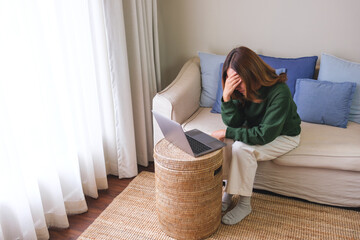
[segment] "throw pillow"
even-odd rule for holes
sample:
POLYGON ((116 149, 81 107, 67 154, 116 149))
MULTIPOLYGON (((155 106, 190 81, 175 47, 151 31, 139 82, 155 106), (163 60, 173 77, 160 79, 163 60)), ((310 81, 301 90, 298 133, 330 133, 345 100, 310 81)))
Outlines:
POLYGON ((200 107, 212 107, 215 101, 218 82, 218 75, 220 64, 224 62, 227 56, 211 54, 208 53, 198 52, 198 55, 200 59, 201 74, 202 82, 202 87, 200 99, 200 107))
POLYGON ((286 73, 287 72, 286 68, 277 68, 279 69, 275 69, 276 74, 279 75, 282 73, 286 73))
POLYGON ((297 106, 298 113, 302 121, 314 123, 323 124, 339 127, 346 128, 352 99, 356 87, 356 83, 347 82, 337 83, 328 81, 324 81, 309 79, 298 79, 296 83, 296 89, 294 97, 294 100, 297 106))
POLYGON ((321 80, 325 80, 335 82, 345 82, 343 81, 351 82, 355 82, 357 85, 350 110, 349 120, 355 122, 360 123, 360 63, 351 62, 328 54, 323 53, 321 56, 320 67, 318 79, 321 80))
MULTIPOLYGON (((216 96, 216 100, 211 110, 211 113, 221 113, 221 101, 223 92, 222 83, 222 71, 223 63, 220 64, 220 69, 218 79, 218 83, 216 96)), ((278 68, 280 69, 275 69, 276 74, 278 75, 282 73, 286 73, 287 72, 286 68, 278 68)))
POLYGON ((279 58, 261 55, 259 55, 264 61, 274 69, 283 68, 287 68, 287 76, 288 80, 286 82, 293 97, 294 96, 295 90, 295 83, 298 78, 313 78, 315 72, 315 68, 318 57, 317 56, 313 56, 297 58, 279 58))
POLYGON ((222 82, 222 71, 223 63, 221 63, 220 66, 220 70, 218 76, 218 83, 216 95, 216 99, 211 110, 211 113, 221 113, 221 101, 223 93, 222 82))

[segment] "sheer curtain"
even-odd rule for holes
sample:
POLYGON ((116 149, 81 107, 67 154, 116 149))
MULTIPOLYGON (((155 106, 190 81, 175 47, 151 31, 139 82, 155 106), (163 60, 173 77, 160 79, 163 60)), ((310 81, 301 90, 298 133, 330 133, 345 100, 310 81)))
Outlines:
POLYGON ((156 92, 159 79, 156 30, 156 1, 122 1, 18 0, 4 1, 0 0, 0 67, 0 231, 0 239, 49 239, 48 228, 52 226, 64 228, 69 226, 67 215, 85 212, 87 207, 84 195, 98 198, 97 190, 107 188, 106 174, 113 174, 122 177, 134 177, 137 173, 137 164, 147 165, 152 155, 151 143, 152 139, 150 106, 151 98, 156 92), (125 17, 123 7, 129 8, 131 12, 130 17, 125 17))

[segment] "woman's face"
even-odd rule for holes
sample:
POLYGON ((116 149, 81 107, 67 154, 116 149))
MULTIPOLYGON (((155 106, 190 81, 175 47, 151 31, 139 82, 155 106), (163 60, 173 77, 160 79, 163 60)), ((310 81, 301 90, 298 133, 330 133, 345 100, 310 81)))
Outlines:
POLYGON ((234 89, 236 90, 243 94, 246 98, 246 86, 244 80, 243 82, 241 78, 236 72, 236 71, 231 68, 228 68, 227 73, 227 78, 231 77, 235 77, 239 82, 240 80, 240 84, 234 89))

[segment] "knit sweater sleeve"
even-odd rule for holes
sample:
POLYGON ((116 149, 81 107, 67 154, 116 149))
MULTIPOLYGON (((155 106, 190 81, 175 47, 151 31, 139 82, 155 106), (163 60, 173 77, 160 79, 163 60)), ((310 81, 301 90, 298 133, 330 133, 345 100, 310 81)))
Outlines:
POLYGON ((237 128, 241 127, 244 123, 246 119, 244 111, 244 109, 238 105, 241 104, 236 100, 231 100, 227 102, 222 102, 221 109, 221 113, 222 119, 225 125, 226 125, 233 128, 237 128))
POLYGON ((289 112, 290 104, 289 97, 280 95, 276 96, 267 103, 267 107, 264 115, 259 125, 249 128, 241 128, 228 125, 228 127, 226 130, 226 138, 230 138, 236 141, 241 141, 248 144, 253 145, 264 145, 272 141, 280 135, 289 112))

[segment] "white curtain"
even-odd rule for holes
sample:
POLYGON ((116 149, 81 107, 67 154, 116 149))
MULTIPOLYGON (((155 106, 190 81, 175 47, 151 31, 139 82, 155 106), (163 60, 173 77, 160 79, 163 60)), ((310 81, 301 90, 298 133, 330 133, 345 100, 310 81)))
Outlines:
POLYGON ((152 158, 150 102, 159 85, 159 79, 156 19, 156 0, 135 1, 37 0, 16 0, 6 1, 0 0, 0 114, 0 239, 49 239, 47 228, 53 226, 63 228, 68 227, 67 214, 75 214, 85 212, 88 208, 83 194, 98 198, 97 190, 107 188, 106 174, 113 174, 121 177, 134 177, 137 173, 137 164, 146 165, 152 158))
MULTIPOLYGON (((160 88, 160 70, 158 42, 157 15, 157 0, 125 0, 121 1, 105 0, 104 5, 105 12, 110 60, 111 76, 114 81, 114 89, 118 94, 113 94, 119 97, 117 103, 129 114, 127 118, 117 124, 128 131, 135 129, 134 138, 128 139, 123 139, 121 145, 128 149, 135 147, 138 164, 148 167, 148 162, 153 160, 152 116, 151 111, 151 105, 152 99, 160 88), (129 126, 128 130, 125 126, 129 126)), ((119 174, 126 177, 125 172, 121 172, 122 166, 120 161, 119 166, 119 174)))

